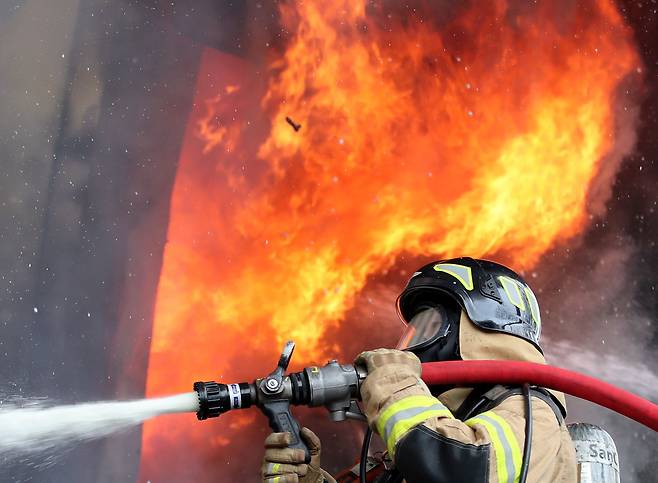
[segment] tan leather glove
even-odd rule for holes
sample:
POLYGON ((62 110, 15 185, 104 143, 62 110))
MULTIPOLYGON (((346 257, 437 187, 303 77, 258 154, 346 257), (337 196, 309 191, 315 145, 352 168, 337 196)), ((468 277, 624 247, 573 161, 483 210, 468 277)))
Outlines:
POLYGON ((391 349, 375 349, 377 350, 363 352, 355 359, 355 364, 367 367, 368 374, 361 388, 361 394, 365 412, 371 426, 379 414, 383 406, 397 399, 401 393, 431 395, 421 378, 421 363, 417 356, 410 352, 391 349))
POLYGON ((325 482, 336 483, 330 475, 320 468, 320 458, 321 444, 319 439, 309 428, 302 428, 300 434, 309 449, 311 457, 310 463, 304 463, 304 450, 288 448, 291 438, 290 433, 272 433, 265 440, 265 452, 261 472, 264 483, 321 483, 325 482))

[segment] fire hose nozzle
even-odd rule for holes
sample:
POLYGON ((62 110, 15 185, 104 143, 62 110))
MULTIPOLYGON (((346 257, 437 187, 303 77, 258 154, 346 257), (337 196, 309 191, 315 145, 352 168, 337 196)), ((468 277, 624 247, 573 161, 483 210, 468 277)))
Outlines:
POLYGON ((193 389, 197 392, 199 400, 199 409, 196 414, 199 420, 203 420, 214 417, 218 417, 222 413, 226 411, 226 399, 228 392, 226 384, 219 384, 213 381, 203 382, 199 381, 194 383, 193 389))
POLYGON ((249 383, 245 383, 223 384, 212 381, 203 382, 198 381, 194 383, 193 389, 197 392, 199 400, 199 409, 196 414, 199 420, 217 417, 221 414, 233 409, 237 409, 250 407, 254 399, 254 390, 249 383))

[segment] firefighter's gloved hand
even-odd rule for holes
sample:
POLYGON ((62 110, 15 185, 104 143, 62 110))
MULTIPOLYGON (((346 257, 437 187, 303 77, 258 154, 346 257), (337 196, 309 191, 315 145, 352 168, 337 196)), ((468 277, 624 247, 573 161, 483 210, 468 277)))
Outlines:
POLYGON ((422 367, 420 361, 416 355, 411 352, 392 349, 381 348, 370 351, 365 351, 358 355, 355 361, 355 365, 366 366, 369 376, 379 369, 389 369, 394 366, 401 370, 412 373, 420 377, 422 367))
POLYGON ((265 440, 265 452, 261 472, 264 483, 321 483, 327 481, 335 481, 325 472, 320 467, 320 458, 321 444, 319 439, 309 428, 302 428, 300 434, 309 449, 311 457, 310 463, 304 463, 305 455, 302 449, 289 448, 291 437, 290 433, 272 433, 265 440))
POLYGON ((410 352, 391 349, 375 349, 377 350, 363 352, 355 359, 355 365, 367 367, 368 374, 361 387, 361 395, 365 412, 371 426, 375 421, 382 407, 393 400, 398 398, 402 392, 409 395, 418 394, 425 394, 430 395, 429 391, 421 379, 421 363, 417 356, 410 352))

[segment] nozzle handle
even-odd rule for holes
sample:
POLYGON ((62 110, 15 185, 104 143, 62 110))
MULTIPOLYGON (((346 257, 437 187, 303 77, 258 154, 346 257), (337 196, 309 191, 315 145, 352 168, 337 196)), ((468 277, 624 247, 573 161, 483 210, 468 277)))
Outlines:
POLYGON ((269 401, 259 407, 267 417, 271 428, 275 432, 287 432, 292 435, 291 442, 287 447, 294 448, 303 449, 305 453, 305 462, 309 463, 311 458, 309 448, 301 437, 299 425, 290 412, 290 402, 287 400, 277 400, 273 401, 269 401))

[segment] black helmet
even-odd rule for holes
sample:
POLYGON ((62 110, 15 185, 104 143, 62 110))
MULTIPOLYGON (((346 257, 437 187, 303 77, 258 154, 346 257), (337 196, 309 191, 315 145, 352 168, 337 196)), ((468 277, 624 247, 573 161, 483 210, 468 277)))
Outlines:
POLYGON ((480 328, 514 335, 530 342, 543 354, 539 343, 541 322, 538 304, 533 292, 520 276, 503 265, 489 261, 464 257, 434 262, 426 265, 413 274, 409 282, 397 301, 398 314, 410 327, 399 346, 415 353, 423 360, 446 360, 459 358, 458 339, 459 312, 463 309, 471 320, 480 328), (458 312, 455 316, 456 303, 458 312))

